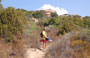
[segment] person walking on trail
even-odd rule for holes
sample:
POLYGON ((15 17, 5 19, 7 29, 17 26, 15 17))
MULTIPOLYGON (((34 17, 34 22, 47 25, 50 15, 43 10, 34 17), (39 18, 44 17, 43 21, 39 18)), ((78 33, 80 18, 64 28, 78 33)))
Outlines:
POLYGON ((41 49, 45 49, 46 47, 46 42, 49 41, 53 41, 49 39, 46 32, 46 28, 45 27, 43 31, 42 31, 40 35, 42 39, 42 40, 39 41, 42 42, 43 42, 43 47, 42 45, 41 49))

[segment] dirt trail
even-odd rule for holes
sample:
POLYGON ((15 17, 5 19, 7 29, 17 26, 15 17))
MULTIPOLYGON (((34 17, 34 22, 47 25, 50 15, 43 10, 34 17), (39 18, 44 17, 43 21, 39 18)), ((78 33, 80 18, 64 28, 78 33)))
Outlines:
POLYGON ((73 32, 72 33, 69 33, 65 35, 61 39, 59 39, 49 44, 46 49, 46 51, 42 51, 36 48, 29 48, 29 49, 28 48, 26 53, 25 58, 44 58, 45 54, 47 53, 47 51, 51 49, 52 46, 55 46, 56 43, 60 43, 61 44, 61 47, 64 50, 61 52, 61 54, 60 54, 60 58, 67 58, 66 52, 69 51, 70 52, 70 54, 73 54, 74 51, 73 51, 74 50, 69 47, 70 44, 70 39, 75 34, 73 32), (69 51, 69 50, 71 50, 69 51), (71 52, 70 52, 71 51, 71 52))
POLYGON ((44 52, 38 49, 32 48, 31 48, 27 50, 26 57, 24 58, 44 58, 44 56, 46 52, 44 52))

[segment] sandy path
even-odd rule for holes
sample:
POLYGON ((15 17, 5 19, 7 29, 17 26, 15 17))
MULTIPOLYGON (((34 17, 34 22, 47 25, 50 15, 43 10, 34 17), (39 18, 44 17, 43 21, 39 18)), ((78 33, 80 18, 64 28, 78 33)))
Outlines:
POLYGON ((24 58, 43 58, 46 52, 44 52, 38 49, 32 48, 31 48, 27 50, 26 57, 24 58))

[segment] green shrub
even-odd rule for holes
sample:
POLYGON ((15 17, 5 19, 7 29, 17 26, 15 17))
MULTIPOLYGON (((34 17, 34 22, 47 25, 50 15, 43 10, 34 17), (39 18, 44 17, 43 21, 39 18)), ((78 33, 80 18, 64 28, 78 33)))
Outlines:
POLYGON ((45 14, 41 11, 37 11, 33 12, 32 16, 35 18, 42 18, 44 15, 45 14))
POLYGON ((22 11, 16 10, 14 8, 10 7, 6 8, 0 15, 0 37, 7 38, 11 39, 9 38, 13 39, 18 33, 18 32, 23 33, 24 27, 27 22, 27 19, 24 15, 22 11))
POLYGON ((28 25, 25 26, 24 34, 29 36, 33 33, 31 32, 36 32, 34 31, 39 30, 38 26, 32 21, 31 20, 28 24, 28 25))
POLYGON ((87 41, 90 42, 90 30, 88 29, 83 29, 79 34, 79 40, 87 41))
POLYGON ((88 17, 82 18, 80 17, 82 16, 62 16, 58 17, 52 17, 47 19, 44 23, 45 26, 53 25, 57 27, 59 30, 58 34, 62 34, 70 32, 76 30, 84 28, 90 29, 90 17, 86 18, 88 17))

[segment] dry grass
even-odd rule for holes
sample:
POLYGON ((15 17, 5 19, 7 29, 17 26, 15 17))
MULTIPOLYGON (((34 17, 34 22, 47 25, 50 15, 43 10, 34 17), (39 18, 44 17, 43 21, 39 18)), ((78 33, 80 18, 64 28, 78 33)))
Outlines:
POLYGON ((63 38, 56 40, 54 44, 49 50, 46 54, 46 57, 44 58, 83 58, 83 55, 85 55, 85 51, 84 54, 82 54, 72 48, 71 47, 72 42, 69 40, 72 40, 68 37, 71 35, 72 35, 71 39, 72 38, 73 41, 75 39, 76 41, 77 36, 76 32, 74 35, 71 34, 73 33, 69 34, 69 36, 64 36, 68 39, 63 38), (73 38, 74 38, 74 39, 73 40, 73 38))
POLYGON ((25 47, 25 40, 24 39, 18 40, 16 40, 14 44, 8 43, 3 40, 5 39, 0 38, 0 58, 12 58, 10 57, 17 58, 24 58, 23 55, 24 57, 25 47))

